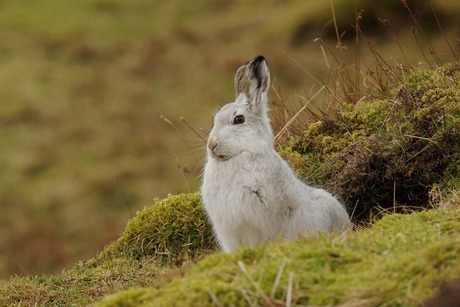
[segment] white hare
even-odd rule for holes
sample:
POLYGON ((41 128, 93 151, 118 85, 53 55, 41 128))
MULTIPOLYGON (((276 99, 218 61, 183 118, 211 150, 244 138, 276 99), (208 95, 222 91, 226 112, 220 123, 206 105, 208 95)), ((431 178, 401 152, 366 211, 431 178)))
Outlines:
POLYGON ((341 231, 351 227, 348 214, 341 204, 330 194, 324 190, 310 187, 298 179, 288 165, 275 151, 273 143, 273 135, 268 114, 268 92, 270 80, 269 68, 264 57, 258 56, 252 61, 240 67, 235 76, 236 101, 222 107, 214 117, 214 125, 209 135, 207 146, 207 163, 205 167, 202 188, 202 199, 220 245, 224 251, 230 252, 243 246, 254 246, 267 241, 271 241, 278 237, 288 240, 293 240, 299 236, 336 230, 341 231))

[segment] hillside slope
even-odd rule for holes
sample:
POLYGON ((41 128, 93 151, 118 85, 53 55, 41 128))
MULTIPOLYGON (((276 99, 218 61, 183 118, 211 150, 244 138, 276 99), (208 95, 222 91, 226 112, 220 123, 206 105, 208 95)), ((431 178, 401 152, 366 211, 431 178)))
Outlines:
MULTIPOLYGON (((334 6, 337 27, 342 39, 340 53, 348 60, 358 55, 361 65, 377 65, 369 46, 379 49, 384 57, 408 67, 439 63, 454 53, 446 44, 445 36, 453 41, 454 50, 459 27, 460 2, 456 0, 407 1, 417 18, 418 27, 401 1, 345 0, 234 1, 84 0, 73 1, 51 0, 17 1, 0 1, 0 251, 0 279, 16 274, 26 275, 57 272, 81 259, 89 258, 118 236, 129 218, 156 197, 197 190, 204 143, 179 119, 182 115, 193 128, 208 130, 213 112, 233 97, 233 75, 240 65, 260 53, 268 59, 273 78, 271 98, 274 103, 273 123, 275 132, 322 87, 321 80, 329 81, 334 59, 328 50, 336 51, 337 35, 332 19, 334 6), (359 55, 356 49, 355 34, 357 12, 362 34, 359 55), (442 36, 434 18, 432 4, 443 27, 442 36), (163 114, 174 127, 162 119, 163 114)), ((343 66, 349 71, 360 68, 352 60, 343 66)), ((304 125, 288 132, 304 131, 304 125)), ((308 118, 308 112, 303 112, 298 119, 308 118)), ((319 98, 313 104, 321 105, 324 100, 319 98)))
MULTIPOLYGON (((460 115, 459 104, 460 65, 453 63, 430 70, 420 70, 407 75, 398 86, 388 92, 386 97, 350 106, 336 116, 310 126, 303 137, 282 148, 283 153, 300 174, 314 174, 310 178, 327 186, 330 170, 340 173, 362 164, 349 160, 357 155, 356 146, 360 146, 381 159, 371 159, 367 165, 376 167, 348 173, 347 181, 358 182, 356 178, 365 178, 363 171, 372 174, 364 184, 374 187, 391 174, 421 175, 430 177, 430 181, 419 180, 422 188, 414 188, 409 195, 418 202, 408 204, 400 203, 393 193, 393 207, 387 205, 385 211, 402 211, 423 210, 419 213, 387 215, 378 209, 388 200, 376 188, 374 202, 364 202, 364 207, 349 208, 359 211, 364 224, 384 216, 373 225, 350 233, 328 235, 287 243, 266 245, 255 249, 245 249, 233 254, 215 253, 216 246, 197 193, 168 196, 143 209, 129 222, 120 238, 108 246, 99 255, 60 274, 48 276, 15 277, 7 281, 0 281, 0 305, 83 305, 103 299, 98 304, 102 306, 126 306, 174 304, 270 305, 291 303, 320 305, 343 304, 377 305, 415 305, 431 296, 441 283, 460 275, 460 196, 458 190, 460 179, 460 139, 460 115)), ((360 196, 363 189, 346 190, 350 197, 360 196)))

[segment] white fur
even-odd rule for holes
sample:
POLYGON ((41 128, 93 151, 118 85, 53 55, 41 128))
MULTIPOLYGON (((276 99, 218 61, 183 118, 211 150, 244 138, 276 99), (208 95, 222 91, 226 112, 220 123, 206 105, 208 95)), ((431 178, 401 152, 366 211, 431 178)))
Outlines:
POLYGON ((221 247, 227 253, 244 246, 254 246, 279 237, 290 241, 301 235, 308 235, 320 232, 340 231, 350 228, 349 216, 342 205, 328 192, 308 186, 298 179, 288 165, 276 152, 273 145, 273 136, 267 111, 267 98, 270 76, 268 67, 263 57, 259 57, 238 69, 236 80, 236 101, 226 105, 214 116, 214 125, 208 139, 207 158, 202 187, 202 198, 221 247), (242 124, 232 124, 236 115, 243 115, 246 121, 242 124))

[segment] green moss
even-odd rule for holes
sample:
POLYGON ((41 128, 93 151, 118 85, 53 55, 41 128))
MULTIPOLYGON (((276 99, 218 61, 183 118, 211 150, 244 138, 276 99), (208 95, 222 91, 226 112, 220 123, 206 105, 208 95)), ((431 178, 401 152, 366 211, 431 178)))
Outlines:
POLYGON ((128 257, 136 259, 143 257, 152 257, 164 264, 180 264, 187 260, 195 259, 200 256, 214 250, 216 246, 211 226, 208 222, 200 200, 199 192, 189 194, 171 195, 164 199, 157 199, 152 206, 148 206, 141 211, 129 222, 120 238, 106 249, 99 257, 128 257))
POLYGON ((282 151, 282 155, 295 167, 301 176, 322 185, 342 199, 355 213, 354 218, 358 221, 369 221, 369 217, 381 208, 426 207, 430 206, 430 193, 435 185, 445 188, 454 188, 460 177, 460 81, 460 64, 454 63, 442 66, 434 70, 422 70, 411 73, 396 91, 387 94, 393 96, 385 100, 373 100, 346 107, 341 113, 310 126, 302 137, 298 138, 282 151))
POLYGON ((362 304, 364 306, 416 305, 429 297, 440 283, 460 274, 460 209, 448 211, 439 209, 406 215, 387 215, 370 228, 358 232, 323 236, 293 243, 275 244, 254 249, 246 249, 234 254, 219 254, 209 257, 189 270, 184 277, 176 279, 158 289, 134 289, 108 297, 99 303, 98 306, 123 306, 126 301, 149 306, 191 305, 209 306, 215 304, 241 306, 278 303, 285 303, 290 290, 292 303, 310 305, 362 304), (275 282, 279 274, 279 282, 275 282))
POLYGON ((152 300, 153 298, 151 289, 145 288, 139 288, 137 289, 132 289, 118 294, 116 300, 107 299, 106 304, 114 306, 133 307, 144 306, 147 302, 152 300))

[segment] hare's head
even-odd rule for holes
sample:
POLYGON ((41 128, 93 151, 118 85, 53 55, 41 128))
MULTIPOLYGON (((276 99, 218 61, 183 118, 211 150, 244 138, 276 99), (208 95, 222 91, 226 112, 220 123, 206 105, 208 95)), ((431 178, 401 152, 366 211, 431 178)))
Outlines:
POLYGON ((236 100, 222 107, 214 117, 213 128, 210 133, 207 145, 208 154, 213 158, 219 160, 228 160, 244 152, 251 153, 261 153, 266 152, 272 148, 273 144, 273 136, 268 115, 268 99, 267 94, 269 89, 270 79, 270 72, 266 61, 263 56, 259 56, 250 62, 240 67, 237 71, 235 78, 235 86, 236 100))

